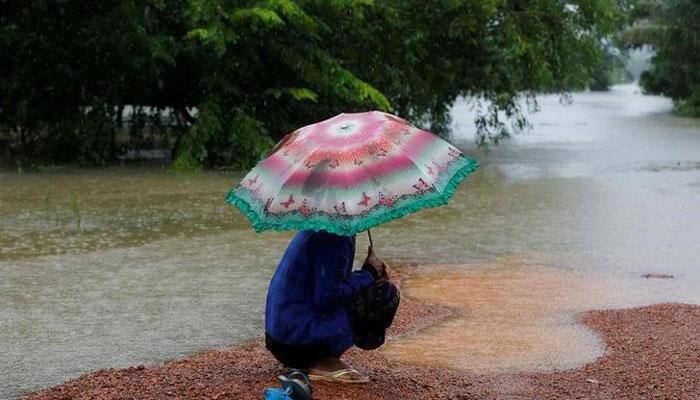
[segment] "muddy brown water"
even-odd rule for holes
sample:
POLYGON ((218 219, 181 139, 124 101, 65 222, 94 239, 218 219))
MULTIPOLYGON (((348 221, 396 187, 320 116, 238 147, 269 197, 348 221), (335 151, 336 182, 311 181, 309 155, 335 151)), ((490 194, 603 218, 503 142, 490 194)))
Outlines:
MULTIPOLYGON (((448 366, 481 372, 567 369, 594 359, 605 350, 597 335, 576 321, 576 312, 592 308, 619 307, 665 301, 700 303, 700 120, 674 117, 668 99, 641 95, 635 86, 618 86, 610 93, 574 93, 572 105, 561 105, 557 96, 540 97, 541 112, 532 117, 533 129, 484 154, 472 149, 469 104, 459 102, 453 111, 456 142, 481 161, 483 167, 458 190, 449 206, 428 210, 372 230, 379 253, 393 262, 419 264, 404 286, 404 295, 454 307, 456 317, 411 336, 389 341, 384 353, 410 363, 448 366), (671 274, 671 279, 645 279, 646 273, 671 274)), ((52 170, 28 173, 0 171, 0 398, 10 398, 96 369, 162 361, 208 348, 227 346, 261 334, 266 285, 291 233, 253 233, 242 215, 222 202, 226 190, 236 181, 238 174, 208 172, 192 175, 170 175, 161 170, 118 167, 95 170, 52 170)), ((360 234, 357 247, 366 247, 366 238, 360 234)))

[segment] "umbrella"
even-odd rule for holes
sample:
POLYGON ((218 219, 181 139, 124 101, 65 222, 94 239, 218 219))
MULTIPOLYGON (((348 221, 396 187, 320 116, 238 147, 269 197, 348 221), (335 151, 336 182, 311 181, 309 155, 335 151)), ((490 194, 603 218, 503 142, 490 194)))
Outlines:
POLYGON ((321 122, 303 127, 288 134, 276 145, 269 156, 258 163, 226 196, 227 202, 240 208, 250 220, 256 232, 267 230, 324 230, 331 233, 349 236, 422 209, 446 204, 462 180, 479 166, 478 162, 465 156, 455 147, 432 133, 417 128, 399 117, 379 111, 361 113, 343 113, 321 122))

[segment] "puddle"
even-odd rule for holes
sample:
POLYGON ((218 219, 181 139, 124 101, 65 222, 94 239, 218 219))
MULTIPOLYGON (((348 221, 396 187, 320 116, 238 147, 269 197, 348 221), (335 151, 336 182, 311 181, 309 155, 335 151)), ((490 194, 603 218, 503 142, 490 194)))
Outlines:
POLYGON ((420 266, 402 285, 404 295, 425 302, 454 308, 458 313, 455 317, 412 335, 388 342, 383 351, 386 355, 403 363, 461 369, 479 373, 489 373, 560 370, 573 368, 592 361, 605 353, 604 344, 596 333, 577 320, 578 313, 584 310, 613 307, 619 304, 640 303, 620 283, 596 278, 541 262, 547 258, 543 255, 511 255, 488 264, 476 265, 456 265, 420 266))

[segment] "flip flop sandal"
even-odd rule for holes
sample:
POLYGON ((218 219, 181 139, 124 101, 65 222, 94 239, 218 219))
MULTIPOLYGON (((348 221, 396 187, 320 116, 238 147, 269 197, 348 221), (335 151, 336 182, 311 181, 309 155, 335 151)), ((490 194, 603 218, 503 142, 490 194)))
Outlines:
POLYGON ((361 384, 370 382, 369 378, 361 374, 356 370, 352 368, 347 368, 334 371, 323 374, 313 373, 309 372, 308 376, 311 381, 321 381, 341 383, 354 384, 361 384), (344 379, 343 377, 352 374, 357 375, 361 379, 344 379))
POLYGON ((264 392, 264 400, 311 400, 312 390, 308 377, 303 372, 295 371, 286 376, 281 375, 276 378, 282 384, 282 388, 267 388, 264 392), (294 378, 297 376, 301 377, 302 379, 294 378))
POLYGON ((304 400, 311 400, 313 390, 310 383, 309 378, 306 374, 300 371, 294 371, 286 376, 281 375, 277 377, 278 381, 282 384, 283 388, 291 388, 292 397, 295 399, 304 400), (294 378, 296 377, 300 377, 302 379, 294 378))

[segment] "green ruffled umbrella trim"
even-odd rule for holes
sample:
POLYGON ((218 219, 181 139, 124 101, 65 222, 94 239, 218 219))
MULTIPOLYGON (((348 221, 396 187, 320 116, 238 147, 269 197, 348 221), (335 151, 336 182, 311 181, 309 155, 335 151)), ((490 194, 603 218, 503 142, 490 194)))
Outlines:
POLYGON ((262 216, 254 209, 242 190, 238 186, 227 193, 226 202, 240 208, 251 222, 255 232, 261 232, 267 230, 285 231, 290 230, 309 230, 318 231, 322 230, 339 235, 350 236, 382 224, 426 208, 430 208, 447 204, 461 182, 471 173, 480 167, 478 161, 462 156, 448 166, 448 170, 458 169, 451 174, 447 171, 443 176, 450 176, 449 180, 442 191, 429 192, 420 197, 410 197, 398 200, 393 207, 383 206, 376 206, 367 214, 363 216, 355 216, 345 220, 338 218, 332 218, 325 214, 306 217, 297 212, 291 212, 278 217, 262 216), (457 167, 458 161, 464 161, 463 165, 457 167))

